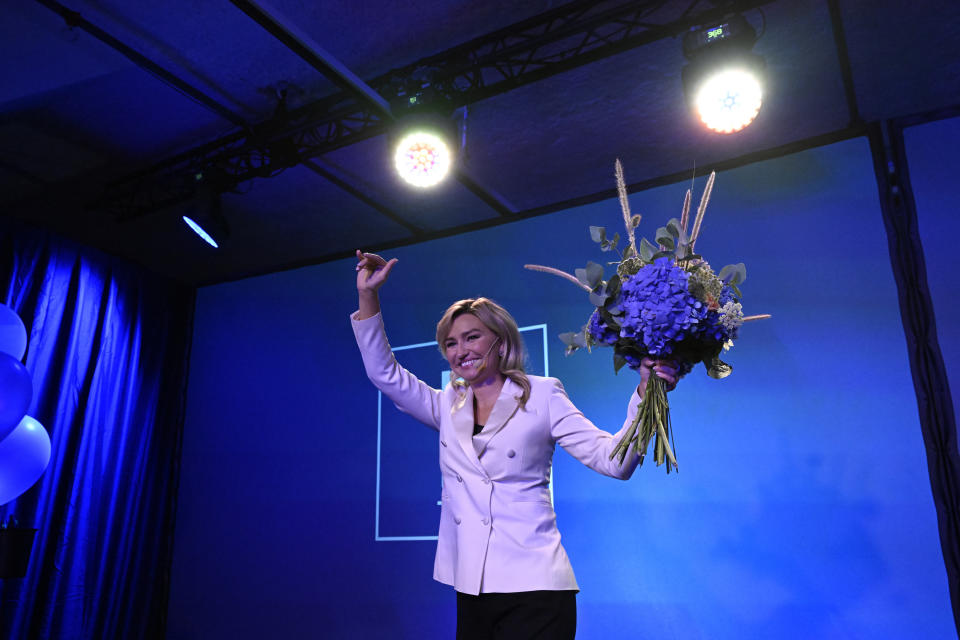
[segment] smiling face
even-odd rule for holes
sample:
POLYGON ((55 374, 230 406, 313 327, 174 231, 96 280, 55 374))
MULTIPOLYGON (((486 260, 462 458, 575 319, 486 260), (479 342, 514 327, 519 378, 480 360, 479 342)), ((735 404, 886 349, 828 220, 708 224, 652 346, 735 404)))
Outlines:
POLYGON ((500 340, 495 333, 474 315, 470 313, 463 313, 454 319, 449 332, 443 341, 444 353, 455 376, 459 376, 467 383, 473 385, 488 381, 501 380, 505 377, 500 372, 500 359, 499 354, 500 340))

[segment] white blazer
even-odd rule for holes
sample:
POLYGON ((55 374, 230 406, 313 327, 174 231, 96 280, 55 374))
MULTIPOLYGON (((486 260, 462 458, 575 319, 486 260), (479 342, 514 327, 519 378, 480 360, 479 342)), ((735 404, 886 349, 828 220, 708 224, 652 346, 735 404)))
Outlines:
POLYGON ((578 590, 573 571, 561 541, 548 486, 555 444, 559 443, 568 453, 592 469, 615 478, 629 479, 638 464, 638 458, 631 450, 622 466, 608 458, 617 441, 634 417, 641 401, 636 390, 630 400, 625 424, 616 436, 597 428, 571 403, 558 379, 530 376, 531 394, 524 408, 518 405, 522 389, 508 378, 482 432, 474 437, 473 391, 448 384, 443 391, 432 388, 397 363, 387 340, 380 314, 360 321, 350 317, 368 378, 401 410, 439 432, 439 458, 443 490, 434 578, 466 594, 544 590, 578 590))

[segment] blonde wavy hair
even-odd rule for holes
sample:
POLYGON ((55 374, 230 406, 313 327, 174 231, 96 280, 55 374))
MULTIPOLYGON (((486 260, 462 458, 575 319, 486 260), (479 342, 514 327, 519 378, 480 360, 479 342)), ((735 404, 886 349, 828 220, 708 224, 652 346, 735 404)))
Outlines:
MULTIPOLYGON (((449 335, 453 323, 458 316, 469 313, 478 319, 499 338, 504 354, 500 359, 499 372, 520 386, 523 391, 519 399, 520 405, 524 406, 530 395, 531 384, 524 370, 524 347, 517 323, 507 310, 488 298, 481 297, 474 299, 466 299, 455 302, 444 313, 437 325, 436 340, 441 353, 446 358, 444 343, 449 335)), ((458 378, 451 381, 455 386, 463 388, 469 385, 463 380, 458 378)))

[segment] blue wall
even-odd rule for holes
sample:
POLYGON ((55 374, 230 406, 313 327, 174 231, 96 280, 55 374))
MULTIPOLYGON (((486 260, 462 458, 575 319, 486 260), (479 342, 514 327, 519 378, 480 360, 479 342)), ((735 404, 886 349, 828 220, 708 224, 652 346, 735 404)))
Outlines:
MULTIPOLYGON (((867 142, 858 139, 719 174, 698 248, 715 265, 746 262, 745 312, 773 314, 773 319, 748 325, 727 359, 735 373, 721 382, 696 369, 671 396, 681 473, 669 476, 651 464, 624 484, 592 473, 560 450, 555 461, 555 499, 559 525, 580 584, 578 638, 823 638, 951 637, 954 630, 911 380, 867 142)), ((433 541, 374 541, 377 462, 377 392, 365 378, 347 320, 356 303, 353 261, 347 260, 203 289, 199 292, 191 367, 169 620, 169 638, 297 637, 446 639, 453 636, 454 592, 432 581, 433 541)), ((550 374, 562 379, 573 401, 602 427, 618 429, 635 376, 629 370, 614 376, 609 351, 565 357, 555 334, 580 327, 591 309, 577 288, 559 279, 521 269, 526 261, 572 269, 605 258, 588 239, 589 224, 621 229, 618 204, 609 201, 389 252, 400 261, 382 295, 387 330, 394 346, 430 341, 439 315, 456 298, 487 294, 511 309, 521 325, 548 324, 550 374)), ((645 215, 640 230, 647 236, 680 211, 686 183, 631 195, 633 211, 645 215)), ((410 439, 422 441, 424 459, 435 460, 437 443, 425 428, 410 425, 410 439)), ((953 211, 942 202, 925 204, 925 215, 937 221, 953 211)))

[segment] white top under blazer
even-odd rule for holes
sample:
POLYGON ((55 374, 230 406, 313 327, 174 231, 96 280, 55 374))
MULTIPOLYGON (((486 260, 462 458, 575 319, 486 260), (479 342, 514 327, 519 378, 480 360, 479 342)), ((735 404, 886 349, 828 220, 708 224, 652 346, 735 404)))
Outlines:
POLYGON ((387 339, 380 314, 358 321, 355 314, 350 317, 368 378, 401 410, 439 432, 439 460, 442 477, 442 503, 433 578, 466 594, 544 590, 574 590, 579 589, 557 527, 548 482, 556 443, 589 468, 615 478, 628 479, 640 461, 631 449, 622 466, 608 458, 623 432, 633 420, 641 400, 636 390, 630 399, 625 424, 616 436, 598 428, 571 403, 558 379, 528 375, 532 389, 525 407, 518 406, 522 388, 507 378, 482 432, 474 437, 473 391, 448 385, 441 391, 430 387, 397 363, 387 339))

